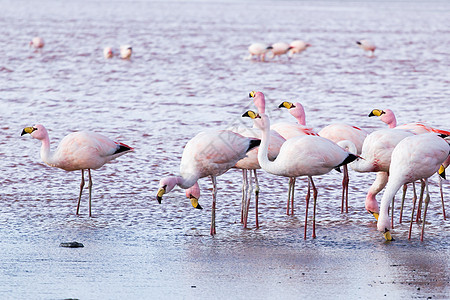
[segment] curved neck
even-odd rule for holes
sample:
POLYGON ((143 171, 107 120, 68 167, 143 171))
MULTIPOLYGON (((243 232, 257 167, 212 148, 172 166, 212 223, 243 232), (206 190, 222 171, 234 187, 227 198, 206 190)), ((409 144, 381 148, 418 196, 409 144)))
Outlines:
POLYGON ((187 189, 191 187, 197 182, 198 178, 198 176, 190 175, 192 176, 185 176, 181 175, 183 176, 175 176, 176 185, 184 189, 187 189))
POLYGON ((262 132, 261 143, 259 147, 258 154, 258 161, 261 167, 261 168, 270 173, 277 174, 276 161, 270 161, 268 157, 268 151, 270 139, 270 122, 268 118, 264 113, 262 116, 264 123, 264 128, 262 128, 262 132))
POLYGON ((50 141, 48 135, 46 135, 44 139, 41 140, 42 144, 41 145, 40 155, 42 160, 47 164, 50 165, 54 165, 53 156, 53 155, 50 150, 50 141))

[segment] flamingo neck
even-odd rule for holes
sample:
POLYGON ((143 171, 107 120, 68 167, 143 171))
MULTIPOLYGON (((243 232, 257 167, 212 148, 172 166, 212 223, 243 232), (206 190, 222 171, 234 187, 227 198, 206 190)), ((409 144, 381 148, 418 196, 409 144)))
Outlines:
POLYGON ((41 146, 40 155, 42 160, 47 164, 51 166, 54 166, 55 164, 54 159, 54 155, 51 153, 50 148, 50 140, 47 134, 41 141, 42 142, 41 146))
POLYGON ((273 174, 277 174, 276 165, 275 161, 270 161, 268 157, 268 151, 270 139, 270 122, 268 118, 264 113, 262 116, 265 120, 264 128, 262 128, 262 132, 261 143, 259 147, 258 154, 258 161, 262 169, 263 169, 268 172, 273 174))
POLYGON ((199 177, 191 175, 189 176, 177 176, 175 177, 176 185, 177 185, 183 189, 187 189, 191 187, 197 182, 198 178, 199 177))
POLYGON ((303 106, 299 103, 295 103, 296 107, 292 109, 289 110, 289 112, 292 116, 296 118, 297 122, 301 125, 306 126, 306 117, 305 112, 303 106))

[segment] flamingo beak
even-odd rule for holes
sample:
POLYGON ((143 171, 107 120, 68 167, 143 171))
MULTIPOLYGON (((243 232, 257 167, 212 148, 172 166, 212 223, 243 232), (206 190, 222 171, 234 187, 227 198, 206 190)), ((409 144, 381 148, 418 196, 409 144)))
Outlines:
POLYGON ((164 195, 166 191, 165 188, 167 187, 165 186, 160 188, 159 187, 156 198, 159 204, 161 204, 163 194, 164 195))
POLYGON ((288 109, 295 108, 295 105, 294 104, 290 102, 285 101, 283 102, 279 105, 279 108, 283 108, 284 107, 288 109))
POLYGON ((21 134, 21 136, 25 135, 26 134, 30 134, 36 130, 37 130, 37 128, 31 127, 27 127, 25 128, 24 128, 21 134))
POLYGON ((192 195, 190 195, 189 199, 190 199, 192 206, 197 209, 203 209, 198 202, 198 199, 192 195))
POLYGON ((370 211, 368 212, 370 213, 374 216, 377 221, 378 221, 379 213, 370 211))
POLYGON ((446 179, 445 172, 445 167, 442 165, 441 165, 438 171, 439 176, 440 176, 444 179, 446 179))
POLYGON ((384 231, 383 236, 385 237, 386 241, 394 241, 394 237, 393 239, 392 237, 389 230, 387 229, 385 229, 385 233, 384 231))
POLYGON ((385 113, 383 110, 375 109, 373 110, 372 110, 368 116, 370 117, 374 116, 378 116, 378 117, 385 113))
POLYGON ((261 118, 259 114, 258 114, 253 111, 250 110, 246 112, 241 116, 244 117, 248 117, 252 119, 261 118))
POLYGON ((249 98, 254 98, 256 96, 256 92, 255 91, 251 91, 249 94, 249 98))

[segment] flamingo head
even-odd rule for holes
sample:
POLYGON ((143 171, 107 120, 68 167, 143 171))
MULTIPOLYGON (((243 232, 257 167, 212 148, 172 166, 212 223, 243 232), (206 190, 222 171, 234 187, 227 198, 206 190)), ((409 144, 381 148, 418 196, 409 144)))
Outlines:
POLYGON ((389 125, 390 128, 394 128, 396 125, 396 120, 395 115, 392 110, 388 109, 385 110, 375 109, 370 112, 369 117, 376 116, 377 116, 381 119, 380 120, 389 125))
POLYGON ((264 114, 265 112, 265 97, 263 93, 261 92, 259 92, 253 91, 249 93, 249 97, 252 98, 253 98, 254 103, 258 110, 258 111, 260 114, 264 114))
POLYGON ((242 117, 248 117, 254 120, 254 124, 256 127, 257 128, 263 131, 266 130, 266 131, 270 130, 270 122, 268 118, 265 114, 260 114, 253 111, 249 110, 242 115, 242 117))
POLYGON ((34 138, 40 140, 44 140, 47 136, 48 138, 48 133, 46 129, 43 125, 39 124, 36 124, 36 125, 29 127, 24 128, 21 134, 21 136, 26 135, 24 134, 29 134, 34 138))
POLYGON ((175 186, 177 182, 177 181, 176 177, 168 177, 161 179, 159 185, 159 189, 158 189, 156 198, 159 203, 161 203, 163 195, 170 192, 175 186))
POLYGON ((200 197, 200 189, 198 183, 196 182, 193 186, 185 190, 186 197, 189 198, 193 207, 198 209, 202 209, 202 208, 198 202, 198 200, 200 197))
POLYGON ((381 216, 381 214, 379 218, 378 217, 377 227, 378 231, 382 232, 384 237, 385 237, 386 241, 392 241, 394 240, 391 235, 390 232, 390 221, 388 216, 386 215, 381 216))
POLYGON ((305 112, 303 107, 299 102, 293 103, 285 101, 279 105, 279 109, 280 108, 284 107, 288 109, 290 114, 297 119, 298 123, 304 126, 306 125, 306 119, 305 112))

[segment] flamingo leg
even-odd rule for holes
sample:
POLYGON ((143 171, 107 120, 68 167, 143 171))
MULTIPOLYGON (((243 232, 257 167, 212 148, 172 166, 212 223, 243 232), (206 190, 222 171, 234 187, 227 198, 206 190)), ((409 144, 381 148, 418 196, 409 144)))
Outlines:
POLYGON ((249 175, 248 186, 247 193, 246 198, 247 196, 247 201, 245 206, 244 221, 244 228, 247 228, 248 221, 248 217, 250 205, 252 190, 253 183, 252 182, 252 173, 250 170, 249 175))
POLYGON ((348 169, 347 165, 344 165, 343 168, 343 173, 342 190, 342 194, 341 213, 343 213, 344 211, 344 203, 345 205, 345 211, 347 214, 348 212, 348 184, 349 182, 348 169))
POLYGON ((443 214, 443 219, 446 220, 445 206, 444 199, 442 183, 443 180, 442 179, 439 175, 438 178, 439 176, 439 186, 441 198, 443 214))
POLYGON ((293 179, 291 176, 289 179, 288 197, 286 212, 287 215, 291 214, 290 213, 290 203, 291 195, 292 183, 293 179))
POLYGON ((306 239, 307 225, 308 216, 308 212, 310 196, 310 182, 308 179, 308 189, 306 197, 306 206, 305 217, 304 234, 304 239, 306 239))
POLYGON ((395 228, 394 227, 394 209, 395 195, 392 199, 391 206, 391 229, 395 228))
POLYGON ((414 218, 415 207, 417 198, 417 196, 414 182, 413 185, 413 206, 411 215, 410 226, 408 236, 408 240, 412 239, 411 238, 412 227, 414 218))
POLYGON ((241 209, 241 224, 245 223, 244 222, 244 215, 246 199, 246 195, 247 191, 246 187, 248 183, 247 182, 247 171, 246 169, 242 169, 243 175, 242 196, 241 209))
MULTIPOLYGON (((407 188, 407 184, 405 184, 404 183, 403 188, 402 198, 401 205, 399 220, 400 225, 402 222, 403 211, 404 207, 404 203, 406 195, 407 188)), ((414 181, 412 184, 414 185, 414 181)))
POLYGON ((314 202, 313 217, 313 229, 312 238, 316 238, 315 227, 315 222, 316 210, 317 194, 317 190, 314 184, 312 177, 309 177, 310 181, 311 181, 311 185, 313 189, 313 197, 314 202))
POLYGON ((421 213, 423 198, 424 193, 425 189, 425 184, 423 178, 421 181, 421 188, 419 200, 418 205, 417 211, 416 222, 417 224, 420 221, 421 217, 421 213))
POLYGON ((296 180, 296 177, 293 177, 293 180, 291 192, 291 215, 294 215, 294 196, 296 180))
POLYGON ((84 171, 85 170, 81 169, 82 178, 81 179, 80 188, 79 197, 78 201, 76 214, 79 215, 80 202, 81 202, 82 191, 85 183, 84 176, 84 171))
POLYGON ((216 180, 215 176, 211 176, 210 175, 213 186, 213 194, 211 217, 211 224, 210 233, 211 235, 215 235, 216 233, 215 218, 216 200, 217 191, 216 184, 216 180))
POLYGON ((421 240, 423 243, 424 233, 425 223, 427 210, 430 199, 428 185, 428 181, 429 180, 425 179, 426 192, 425 203, 423 216, 422 225, 421 240))
POLYGON ((93 184, 91 176, 91 171, 92 170, 88 169, 89 179, 88 187, 89 189, 89 217, 93 216, 92 215, 91 210, 91 208, 92 204, 91 206, 92 200, 91 202, 92 196, 92 186, 93 184))
POLYGON ((259 184, 257 176, 257 172, 255 168, 254 172, 255 182, 255 210, 256 228, 259 228, 258 209, 259 191, 259 184))

